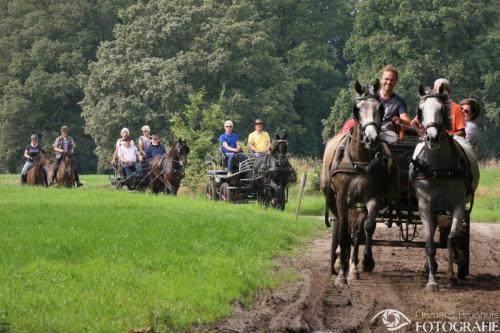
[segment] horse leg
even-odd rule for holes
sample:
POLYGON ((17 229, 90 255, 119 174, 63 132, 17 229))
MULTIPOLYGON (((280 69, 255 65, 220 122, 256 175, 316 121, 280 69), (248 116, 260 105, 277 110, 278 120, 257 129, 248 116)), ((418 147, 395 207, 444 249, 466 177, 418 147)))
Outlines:
POLYGON ((427 204, 419 202, 419 207, 426 207, 427 209, 419 209, 419 213, 423 224, 426 243, 425 251, 427 264, 429 268, 428 277, 428 282, 425 288, 430 291, 438 291, 439 287, 435 277, 437 269, 437 263, 435 259, 436 249, 434 241, 434 234, 436 227, 437 223, 437 219, 436 215, 432 213, 430 208, 427 204))
POLYGON ((453 211, 452 225, 450 231, 448 238, 447 246, 448 252, 448 269, 447 273, 448 283, 448 287, 451 288, 456 287, 458 283, 453 270, 453 264, 460 262, 464 259, 463 251, 460 246, 463 241, 463 238, 460 232, 460 227, 462 222, 464 218, 465 213, 462 205, 457 205, 453 211))
POLYGON ((339 271, 339 264, 337 260, 339 256, 339 248, 338 250, 339 244, 339 232, 340 224, 338 218, 334 218, 333 222, 332 231, 332 235, 331 256, 331 273, 332 275, 337 274, 337 271, 339 271))
POLYGON ((372 249, 372 242, 373 234, 375 230, 376 226, 376 217, 378 213, 378 202, 373 199, 368 201, 366 205, 367 211, 367 216, 364 225, 365 238, 365 242, 364 255, 362 263, 363 271, 368 272, 372 272, 375 266, 375 262, 373 258, 372 249))
POLYGON ((359 261, 358 259, 359 247, 361 241, 363 229, 363 223, 366 217, 366 212, 364 211, 358 214, 358 211, 355 209, 349 209, 349 222, 354 231, 354 243, 351 252, 350 261, 350 265, 348 277, 348 281, 359 279, 359 273, 357 268, 359 261))
POLYGON ((348 269, 348 260, 350 245, 349 229, 348 216, 348 209, 346 200, 341 193, 337 197, 337 206, 339 225, 339 234, 340 256, 340 266, 339 270, 338 275, 335 281, 335 285, 339 287, 344 287, 347 282, 345 274, 348 269))

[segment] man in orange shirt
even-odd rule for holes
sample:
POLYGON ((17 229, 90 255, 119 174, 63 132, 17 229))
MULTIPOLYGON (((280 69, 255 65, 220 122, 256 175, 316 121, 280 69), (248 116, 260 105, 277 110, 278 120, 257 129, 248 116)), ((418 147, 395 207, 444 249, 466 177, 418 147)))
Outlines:
MULTIPOLYGON (((449 135, 456 135, 460 136, 465 137, 465 120, 464 116, 462 112, 462 108, 457 103, 453 102, 450 97, 450 111, 451 129, 447 131, 449 135)), ((449 81, 443 78, 439 78, 434 83, 434 92, 438 92, 441 85, 443 85, 444 93, 450 96, 451 94, 451 90, 449 86, 449 81)), ((417 117, 412 120, 411 125, 418 128, 421 128, 421 125, 417 117)))

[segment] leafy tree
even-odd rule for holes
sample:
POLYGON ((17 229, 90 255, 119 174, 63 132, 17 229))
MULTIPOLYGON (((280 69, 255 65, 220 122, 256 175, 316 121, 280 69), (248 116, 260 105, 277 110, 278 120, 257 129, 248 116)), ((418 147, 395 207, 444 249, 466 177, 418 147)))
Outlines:
POLYGON ((224 119, 224 114, 221 107, 224 99, 224 89, 218 101, 208 104, 203 100, 206 94, 203 89, 189 96, 189 101, 184 110, 173 114, 171 121, 171 129, 176 138, 181 138, 186 139, 190 150, 188 157, 188 166, 186 172, 186 178, 183 182, 192 190, 196 190, 205 178, 207 168, 204 161, 206 154, 217 156, 217 152, 218 144, 214 144, 215 139, 219 136, 224 119))
MULTIPOLYGON (((456 101, 469 96, 477 96, 482 100, 485 107, 485 119, 498 121, 499 116, 498 101, 498 62, 493 59, 499 50, 498 35, 498 8, 495 1, 486 0, 475 2, 465 0, 432 2, 424 0, 366 0, 358 3, 354 32, 349 39, 344 50, 344 55, 351 63, 348 67, 348 75, 352 82, 357 79, 363 82, 370 82, 379 75, 380 69, 387 64, 392 64, 400 69, 400 77, 396 92, 405 98, 413 115, 413 107, 417 101, 417 88, 420 83, 432 85, 434 80, 440 77, 447 77, 450 81, 452 92, 452 98, 456 101)), ((343 90, 336 102, 329 117, 324 122, 323 139, 332 135, 350 112, 353 94, 348 90, 343 90)), ((481 156, 500 151, 497 146, 489 147, 482 145, 481 156)), ((490 125, 488 136, 497 125, 490 125)))
POLYGON ((12 172, 20 167, 22 153, 31 133, 39 133, 43 135, 43 147, 50 147, 62 124, 69 125, 71 133, 77 143, 80 167, 85 171, 95 170, 92 139, 84 133, 80 107, 78 103, 83 97, 83 90, 88 72, 87 62, 95 58, 95 51, 100 41, 111 37, 111 29, 117 20, 116 13, 118 9, 133 0, 75 0, 71 1, 59 0, 7 0, 0 3, 0 157, 0 170, 12 172))
POLYGON ((91 76, 86 87, 83 103, 86 131, 95 139, 100 166, 108 159, 113 147, 114 136, 123 125, 137 129, 142 123, 153 123, 155 127, 165 132, 170 132, 170 118, 189 101, 189 94, 205 88, 207 101, 217 101, 221 91, 225 86, 225 98, 221 107, 226 117, 234 120, 237 125, 251 124, 255 117, 265 117, 270 127, 279 125, 292 131, 299 127, 296 123, 297 117, 292 104, 294 85, 285 66, 275 53, 275 47, 259 22, 255 20, 255 10, 250 3, 232 3, 224 1, 141 1, 122 13, 122 23, 115 28, 115 40, 101 44, 97 54, 98 61, 91 65, 91 76))

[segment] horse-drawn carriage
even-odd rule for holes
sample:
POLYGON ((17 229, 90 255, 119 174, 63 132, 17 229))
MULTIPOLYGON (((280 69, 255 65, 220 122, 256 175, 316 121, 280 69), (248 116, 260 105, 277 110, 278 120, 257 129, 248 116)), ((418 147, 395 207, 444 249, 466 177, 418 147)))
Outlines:
POLYGON ((357 123, 350 132, 335 137, 327 143, 323 159, 322 186, 326 201, 325 222, 328 226, 333 222, 331 258, 333 274, 337 273, 334 265, 338 257, 340 263, 335 284, 341 286, 349 280, 357 279, 359 275, 357 270, 359 245, 365 244, 362 265, 364 271, 372 271, 375 265, 371 247, 375 245, 411 247, 425 247, 426 260, 425 267, 428 273, 427 289, 437 290, 438 285, 435 279, 437 264, 435 258, 436 248, 448 248, 448 284, 451 288, 457 284, 452 265, 457 264, 458 278, 464 279, 469 271, 470 215, 479 177, 478 163, 470 146, 461 138, 453 138, 447 134, 449 105, 448 96, 441 91, 435 93, 428 89, 420 88, 421 99, 417 107, 419 119, 424 127, 423 141, 411 131, 402 139, 397 139, 388 144, 381 143, 383 109, 378 94, 378 82, 371 86, 363 87, 356 82, 357 98, 353 113, 357 123), (399 229, 400 240, 376 240, 373 236, 377 223, 396 224, 399 229), (423 226, 424 241, 417 241, 419 225, 423 226), (328 211, 333 212, 335 219, 328 219, 328 211), (434 234, 439 228, 439 236, 437 241, 434 234), (396 169, 392 164, 397 161, 396 169))
POLYGON ((109 177, 111 186, 118 189, 144 191, 149 187, 154 194, 162 192, 168 194, 176 195, 181 181, 184 176, 184 167, 187 163, 187 156, 190 150, 186 142, 180 138, 174 142, 166 155, 159 155, 154 157, 149 162, 142 165, 141 171, 135 169, 128 178, 126 174, 123 165, 119 163, 113 163, 109 173, 109 177))
POLYGON ((296 180, 296 175, 287 158, 287 136, 285 132, 284 134, 277 134, 270 153, 266 155, 255 158, 248 158, 238 164, 237 172, 233 173, 229 173, 227 169, 227 162, 224 153, 220 151, 220 163, 214 157, 207 155, 206 161, 210 168, 207 173, 208 179, 205 192, 208 199, 213 200, 220 200, 233 203, 244 203, 256 200, 261 204, 266 207, 270 206, 284 211, 288 196, 288 185, 296 180))

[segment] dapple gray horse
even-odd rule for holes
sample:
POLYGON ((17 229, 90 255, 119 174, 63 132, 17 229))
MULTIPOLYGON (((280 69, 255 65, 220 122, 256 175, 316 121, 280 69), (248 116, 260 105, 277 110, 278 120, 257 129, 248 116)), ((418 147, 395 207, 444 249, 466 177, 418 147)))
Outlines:
POLYGON ((371 243, 376 224, 376 217, 382 205, 382 199, 386 196, 390 178, 387 157, 379 137, 384 108, 377 94, 380 86, 377 80, 373 87, 363 87, 356 81, 355 88, 357 96, 353 112, 357 124, 350 133, 337 136, 328 141, 324 152, 321 179, 321 187, 325 197, 327 209, 325 213, 325 222, 328 222, 328 209, 336 216, 332 237, 332 275, 335 271, 334 268, 337 246, 340 246, 340 267, 335 282, 336 286, 344 286, 347 281, 346 276, 350 256, 350 268, 348 279, 357 279, 359 275, 357 270, 358 258, 358 250, 360 239, 363 235, 365 239, 364 259, 362 263, 364 271, 372 271, 375 265, 372 254, 371 243), (353 251, 350 255, 351 243, 350 235, 352 231, 355 235, 353 251), (357 216, 353 207, 358 204, 362 206, 361 214, 357 216))
POLYGON ((450 101, 442 85, 437 93, 430 89, 420 86, 419 91, 421 97, 417 109, 417 115, 424 129, 424 142, 417 144, 410 167, 410 182, 414 190, 418 203, 419 214, 424 228, 426 241, 426 268, 428 268, 428 281, 426 289, 433 291, 439 290, 436 280, 437 263, 435 259, 436 249, 434 238, 434 234, 438 224, 438 214, 451 213, 451 226, 444 226, 451 229, 447 240, 448 258, 448 286, 453 287, 458 283, 453 270, 453 263, 460 263, 464 256, 463 251, 464 237, 462 228, 464 221, 467 196, 473 196, 479 180, 479 173, 478 164, 472 149, 465 140, 453 139, 447 132, 451 125, 450 116, 450 101))

